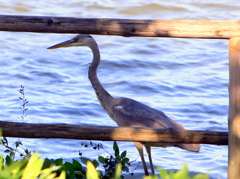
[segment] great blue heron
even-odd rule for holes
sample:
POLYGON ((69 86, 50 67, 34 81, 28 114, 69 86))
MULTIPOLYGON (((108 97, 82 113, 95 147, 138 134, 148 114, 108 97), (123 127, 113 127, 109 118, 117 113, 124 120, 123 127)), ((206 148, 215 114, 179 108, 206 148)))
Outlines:
MULTIPOLYGON (((167 116, 161 111, 154 109, 135 100, 123 97, 117 98, 111 96, 104 88, 100 82, 97 76, 97 68, 100 62, 100 54, 98 46, 95 40, 90 35, 86 35, 80 34, 71 39, 47 48, 52 49, 63 47, 81 46, 85 46, 89 47, 92 51, 93 55, 93 59, 88 72, 88 76, 95 91, 98 99, 104 109, 108 114, 119 126, 136 127, 159 128, 173 128, 179 130, 185 130, 183 126, 177 122, 173 120, 167 116)), ((151 146, 162 147, 168 147, 173 146, 181 148, 186 150, 195 152, 199 152, 200 148, 200 144, 184 144, 178 143, 174 144, 156 143, 146 143, 134 142, 135 145, 140 155, 144 169, 145 175, 149 175, 143 153, 143 145, 144 145, 148 154, 152 175, 154 175, 154 169, 152 160, 151 155, 151 146)))

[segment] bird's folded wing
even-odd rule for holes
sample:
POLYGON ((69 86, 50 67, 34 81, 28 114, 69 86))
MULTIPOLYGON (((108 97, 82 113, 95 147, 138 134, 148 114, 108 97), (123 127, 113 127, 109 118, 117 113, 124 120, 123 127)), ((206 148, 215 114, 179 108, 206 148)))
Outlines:
POLYGON ((175 123, 179 124, 164 114, 163 112, 150 107, 134 100, 130 100, 132 101, 129 103, 123 103, 119 105, 114 106, 113 109, 113 114, 116 121, 119 126, 126 126, 139 127, 160 128, 170 128, 170 127, 178 129, 182 129, 182 124, 180 128, 175 123))

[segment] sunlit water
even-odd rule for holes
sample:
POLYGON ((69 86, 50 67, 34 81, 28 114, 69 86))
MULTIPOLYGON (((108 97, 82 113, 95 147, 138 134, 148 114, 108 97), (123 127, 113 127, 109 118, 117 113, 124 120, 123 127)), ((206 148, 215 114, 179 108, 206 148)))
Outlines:
MULTIPOLYGON (((101 36, 93 35, 99 45, 102 59, 98 72, 99 77, 105 88, 114 96, 123 96, 133 98, 155 108, 163 111, 171 117, 184 125, 187 129, 219 131, 227 131, 228 97, 228 53, 227 40, 174 39, 166 38, 146 38, 134 37, 128 38, 112 36, 101 36)), ((88 65, 91 61, 92 56, 90 50, 86 48, 75 48, 48 50, 46 48, 57 43, 68 39, 74 36, 73 34, 50 34, 30 33, 0 32, 1 38, 0 83, 1 91, 0 100, 1 120, 21 122, 21 112, 18 107, 21 105, 19 89, 20 85, 24 85, 26 96, 29 101, 26 122, 39 123, 53 123, 84 124, 106 126, 116 126, 100 106, 87 76, 88 65)), ((148 1, 70 1, 27 1, 8 0, 0 3, 1 14, 16 15, 32 15, 107 18, 160 19, 188 19, 237 20, 240 5, 221 2, 204 3, 197 1, 148 1)), ((202 145, 200 153, 192 153, 176 148, 153 148, 154 164, 168 170, 176 170, 181 168, 184 163, 188 163, 190 171, 209 173, 212 178, 227 178, 227 146, 202 145)), ((39 151, 42 157, 72 159, 77 159, 79 150, 87 157, 96 158, 96 155, 107 155, 103 150, 97 151, 84 149, 81 145, 81 141, 60 139, 56 140, 48 139, 21 139, 25 147, 32 151, 39 151)), ((138 153, 131 142, 119 142, 120 149, 127 150, 130 160, 134 160, 132 169, 134 169, 140 160, 138 153)), ((105 149, 111 153, 112 142, 103 142, 105 149)), ((144 173, 141 164, 135 172, 137 176, 144 173)), ((12 139, 12 143, 17 139, 12 139)))

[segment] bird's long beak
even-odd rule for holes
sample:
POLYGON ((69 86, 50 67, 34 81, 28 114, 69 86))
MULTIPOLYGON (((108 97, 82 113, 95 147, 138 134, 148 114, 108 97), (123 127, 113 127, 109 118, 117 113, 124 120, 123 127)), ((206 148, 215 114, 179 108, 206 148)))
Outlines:
POLYGON ((71 41, 69 40, 65 41, 60 43, 47 48, 48 49, 54 49, 64 47, 70 47, 71 45, 71 41))

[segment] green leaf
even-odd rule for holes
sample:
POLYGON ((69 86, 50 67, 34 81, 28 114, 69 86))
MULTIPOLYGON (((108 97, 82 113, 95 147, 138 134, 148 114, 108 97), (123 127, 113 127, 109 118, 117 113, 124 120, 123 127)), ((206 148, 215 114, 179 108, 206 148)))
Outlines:
POLYGON ((37 178, 37 177, 39 174, 41 170, 42 166, 44 162, 44 159, 40 158, 38 158, 38 153, 36 153, 38 152, 34 153, 32 157, 30 159, 23 173, 22 179, 37 178))
POLYGON ((11 158, 12 157, 15 156, 15 152, 11 151, 13 152, 9 152, 11 153, 9 154, 11 158))
POLYGON ((24 158, 20 161, 16 161, 11 163, 12 164, 6 165, 4 166, 2 171, 0 173, 0 178, 6 178, 17 179, 21 177, 23 172, 22 167, 23 169, 26 165, 28 161, 28 160, 24 158), (4 175, 9 176, 7 177, 3 177, 4 175))
POLYGON ((123 151, 121 154, 121 158, 125 158, 127 154, 127 151, 123 151))
POLYGON ((17 148, 21 145, 23 144, 19 141, 18 141, 16 142, 15 143, 15 147, 17 148))
POLYGON ((91 161, 88 160, 87 163, 87 175, 86 173, 87 179, 99 179, 98 173, 95 168, 91 161))
POLYGON ((40 171, 39 175, 41 176, 37 178, 40 179, 53 179, 56 175, 56 173, 54 173, 55 168, 56 170, 60 168, 56 167, 58 168, 49 167, 51 168, 47 168, 45 169, 40 171))
POLYGON ((10 153, 12 151, 9 149, 4 150, 5 153, 10 153))
POLYGON ((123 164, 125 164, 129 162, 129 158, 124 158, 122 161, 123 164))
POLYGON ((186 179, 190 179, 189 175, 189 171, 187 165, 186 164, 182 167, 184 168, 180 170, 174 174, 174 178, 178 179, 182 179, 182 178, 186 179))
POLYGON ((8 145, 8 141, 6 137, 3 137, 3 142, 8 145))
POLYGON ((92 162, 96 169, 99 165, 98 161, 94 159, 92 162))
POLYGON ((117 168, 115 172, 114 179, 119 179, 121 175, 122 171, 122 165, 120 162, 117 166, 117 168))
POLYGON ((162 169, 159 167, 157 167, 162 179, 168 179, 169 178, 168 175, 167 171, 163 169, 162 169))
POLYGON ((123 166, 122 169, 122 171, 129 172, 129 168, 127 166, 123 166))
POLYGON ((193 176, 192 179, 209 179, 209 175, 207 174, 197 174, 193 176))
POLYGON ((70 171, 74 169, 73 164, 69 162, 65 162, 63 165, 63 168, 68 171, 70 171))
POLYGON ((53 163, 54 162, 53 159, 51 159, 45 158, 44 161, 42 168, 42 169, 49 168, 53 163))
POLYGON ((66 179, 66 172, 64 171, 62 171, 58 179, 66 179))
POLYGON ((87 161, 91 161, 91 159, 84 157, 80 157, 81 162, 86 165, 87 163, 87 161))
POLYGON ((116 141, 114 141, 113 147, 114 151, 119 153, 119 148, 116 141))
POLYGON ((4 162, 4 159, 1 155, 0 158, 0 173, 2 170, 4 162))
POLYGON ((115 156, 118 157, 119 157, 119 148, 116 142, 117 141, 114 141, 113 148, 115 152, 115 156))
POLYGON ((80 161, 78 161, 74 159, 73 158, 73 163, 74 169, 78 169, 78 170, 82 171, 82 167, 83 168, 81 164, 78 162, 80 161))
POLYGON ((99 162, 104 163, 105 163, 105 158, 103 156, 99 156, 98 159, 99 162))
POLYGON ((8 155, 7 155, 5 160, 7 165, 11 164, 13 162, 12 158, 8 155))
MULTIPOLYGON (((152 176, 144 176, 144 178, 142 179, 158 179, 158 176, 156 175, 152 176)), ((166 178, 169 179, 175 179, 173 178, 166 178)), ((162 177, 161 179, 163 179, 162 177)))
POLYGON ((57 159, 54 161, 54 162, 56 166, 64 164, 63 163, 63 159, 61 158, 57 159))

